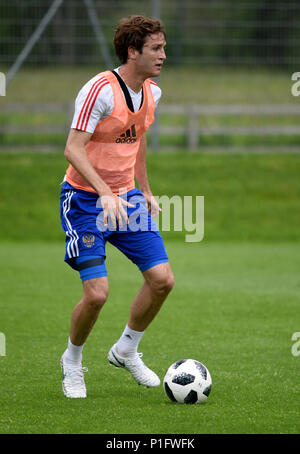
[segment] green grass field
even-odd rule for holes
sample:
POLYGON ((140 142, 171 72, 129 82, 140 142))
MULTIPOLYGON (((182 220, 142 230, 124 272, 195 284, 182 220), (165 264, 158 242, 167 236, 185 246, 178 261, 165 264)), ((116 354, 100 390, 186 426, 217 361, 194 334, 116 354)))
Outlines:
MULTIPOLYGON (((259 155, 244 154, 226 155, 215 155, 207 153, 148 153, 148 170, 151 186, 155 195, 205 196, 205 241, 223 240, 275 242, 300 241, 300 213, 299 209, 300 189, 299 177, 300 169, 300 155, 287 154, 259 155)), ((62 241, 64 237, 60 227, 60 221, 58 216, 60 184, 68 165, 62 153, 29 153, 1 154, 0 165, 1 184, 0 189, 0 239, 19 241, 29 240, 50 241, 62 241), (13 219, 15 229, 10 228, 13 219)), ((185 232, 170 232, 167 239, 176 240, 184 240, 185 232)))
POLYGON ((141 342, 141 349, 147 362, 162 378, 169 365, 179 359, 189 357, 203 361, 210 370, 213 380, 212 392, 205 404, 193 406, 174 404, 164 395, 163 388, 149 389, 137 386, 127 372, 113 368, 106 360, 107 351, 120 334, 127 316, 130 302, 142 282, 134 266, 109 246, 107 265, 111 289, 109 299, 84 349, 84 363, 89 369, 86 378, 89 397, 85 400, 68 400, 62 395, 59 359, 66 346, 71 310, 81 291, 79 280, 62 262, 63 244, 10 243, 1 246, 1 302, 1 329, 6 333, 7 357, 0 357, 1 373, 1 404, 0 433, 67 433, 132 434, 263 433, 299 433, 299 358, 291 355, 291 334, 298 330, 300 247, 290 244, 269 245, 256 243, 218 243, 190 245, 180 242, 166 243, 176 278, 176 285, 167 302, 141 342))
POLYGON ((299 376, 300 358, 292 355, 292 334, 300 331, 299 307, 300 293, 299 267, 300 263, 299 229, 300 157, 292 154, 272 155, 229 155, 189 154, 182 152, 156 155, 149 153, 148 162, 151 184, 155 195, 205 195, 205 237, 201 243, 186 243, 182 232, 163 232, 176 281, 175 287, 157 318, 149 328, 140 345, 145 360, 162 378, 169 365, 179 359, 189 357, 202 361, 210 370, 213 381, 212 391, 206 403, 198 406, 188 406, 172 403, 164 394, 163 388, 147 389, 138 386, 126 372, 112 367, 106 361, 107 351, 120 335, 126 322, 130 303, 142 282, 138 270, 118 252, 108 245, 107 267, 109 272, 110 292, 109 299, 84 349, 84 365, 89 368, 86 378, 88 398, 84 400, 68 400, 62 395, 59 359, 66 346, 71 312, 81 293, 81 283, 76 274, 63 263, 64 247, 58 216, 59 185, 66 166, 63 156, 58 154, 1 154, 0 167, 1 188, 0 201, 0 258, 1 276, 0 299, 0 331, 6 335, 6 356, 0 356, 0 433, 21 434, 51 433, 146 434, 233 434, 299 433, 299 405, 300 397, 299 376))

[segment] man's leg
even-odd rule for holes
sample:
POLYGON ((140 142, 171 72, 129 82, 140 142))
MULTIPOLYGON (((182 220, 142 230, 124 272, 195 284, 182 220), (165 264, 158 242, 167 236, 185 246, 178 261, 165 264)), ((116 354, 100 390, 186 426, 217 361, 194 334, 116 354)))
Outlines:
POLYGON ((129 318, 127 325, 122 335, 119 340, 111 349, 108 355, 109 362, 117 367, 124 367, 132 373, 134 379, 140 384, 147 386, 158 386, 160 381, 156 374, 145 366, 137 352, 138 345, 145 330, 157 314, 174 284, 174 278, 169 263, 162 263, 151 268, 143 272, 145 282, 133 301, 131 306, 129 318))
POLYGON ((143 272, 145 281, 132 303, 130 310, 129 320, 125 329, 117 344, 117 349, 120 355, 125 356, 131 356, 137 353, 138 345, 145 330, 155 317, 159 311, 163 303, 174 286, 174 277, 170 265, 166 262, 155 266, 143 272))
POLYGON ((83 295, 81 299, 75 307, 72 313, 69 342, 68 346, 61 359, 61 365, 63 373, 63 391, 66 396, 71 398, 86 397, 86 390, 83 377, 83 372, 81 364, 82 352, 83 346, 97 319, 100 311, 106 301, 108 294, 108 282, 107 277, 100 277, 83 281, 83 295))
POLYGON ((106 276, 83 281, 83 296, 74 309, 72 313, 70 332, 70 339, 73 345, 82 346, 86 340, 96 321, 100 312, 100 311, 107 299, 108 293, 108 280, 106 276))
POLYGON ((144 331, 155 317, 174 285, 174 277, 169 262, 165 263, 162 263, 151 268, 145 271, 143 274, 145 281, 132 303, 128 323, 129 328, 139 332, 144 331))

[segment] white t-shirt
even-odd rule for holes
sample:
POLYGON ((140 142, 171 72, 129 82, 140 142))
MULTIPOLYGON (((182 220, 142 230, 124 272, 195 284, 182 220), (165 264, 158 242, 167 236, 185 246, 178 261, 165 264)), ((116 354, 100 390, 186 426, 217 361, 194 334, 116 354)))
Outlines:
MULTIPOLYGON (((72 123, 71 128, 82 130, 86 132, 93 133, 98 123, 110 116, 113 110, 114 102, 113 91, 111 85, 107 82, 99 85, 100 90, 94 92, 94 98, 90 94, 91 90, 94 84, 100 76, 95 76, 85 84, 79 92, 75 101, 75 110, 72 123), (86 105, 90 105, 87 112, 86 105), (90 99, 88 100, 89 95, 90 95, 90 99)), ((137 93, 128 86, 126 85, 130 94, 135 112, 139 111, 142 97, 142 89, 137 93)), ((161 89, 156 83, 152 81, 151 86, 154 100, 157 107, 161 97, 161 89)), ((119 68, 114 69, 119 74, 119 68)))

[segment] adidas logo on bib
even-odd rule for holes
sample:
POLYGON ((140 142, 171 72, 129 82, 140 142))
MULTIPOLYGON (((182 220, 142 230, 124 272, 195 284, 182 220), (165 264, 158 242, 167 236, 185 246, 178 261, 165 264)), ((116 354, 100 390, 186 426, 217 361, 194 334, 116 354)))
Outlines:
POLYGON ((137 139, 136 138, 136 132, 135 125, 132 125, 130 129, 126 130, 126 133, 121 134, 119 138, 116 139, 116 143, 120 143, 121 144, 125 143, 129 144, 131 143, 135 143, 137 139))

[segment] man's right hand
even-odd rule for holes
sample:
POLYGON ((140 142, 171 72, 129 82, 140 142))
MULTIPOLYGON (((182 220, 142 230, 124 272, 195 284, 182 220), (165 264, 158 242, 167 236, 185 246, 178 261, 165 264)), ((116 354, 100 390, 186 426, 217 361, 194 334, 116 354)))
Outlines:
POLYGON ((127 225, 129 221, 126 210, 125 211, 124 207, 135 207, 131 204, 115 194, 111 190, 106 193, 101 195, 100 198, 104 214, 104 225, 107 226, 108 224, 108 218, 110 218, 114 228, 116 228, 116 221, 118 221, 120 227, 122 227, 124 221, 127 225))

